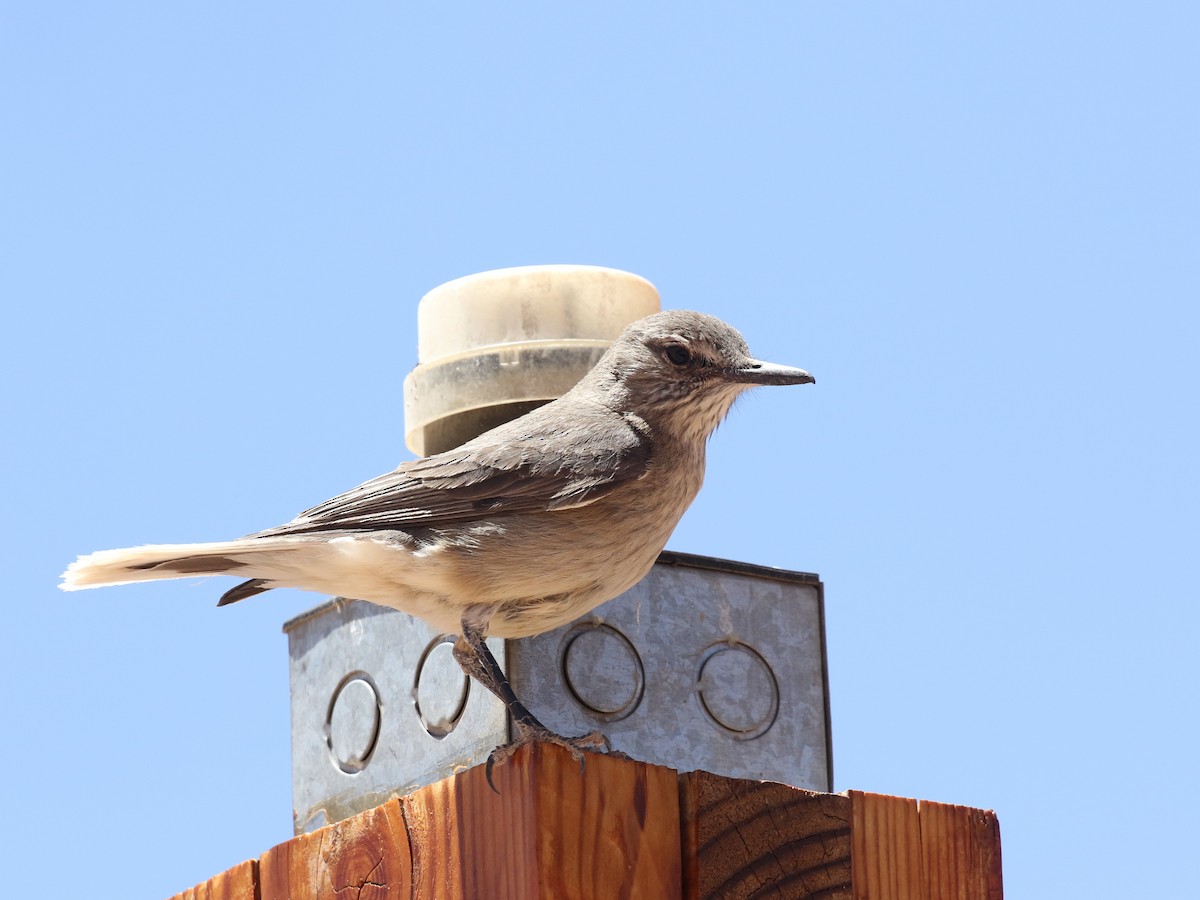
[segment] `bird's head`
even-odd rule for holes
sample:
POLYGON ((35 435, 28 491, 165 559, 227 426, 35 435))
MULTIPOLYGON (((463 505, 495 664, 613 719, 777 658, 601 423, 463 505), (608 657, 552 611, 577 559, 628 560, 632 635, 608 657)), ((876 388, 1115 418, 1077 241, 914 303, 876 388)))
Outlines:
POLYGON ((628 325, 585 380, 604 393, 611 405, 641 416, 653 425, 670 419, 675 433, 710 435, 743 391, 753 386, 815 383, 814 377, 801 369, 764 362, 751 356, 747 344, 738 331, 716 317, 692 311, 670 310, 649 316, 628 325))

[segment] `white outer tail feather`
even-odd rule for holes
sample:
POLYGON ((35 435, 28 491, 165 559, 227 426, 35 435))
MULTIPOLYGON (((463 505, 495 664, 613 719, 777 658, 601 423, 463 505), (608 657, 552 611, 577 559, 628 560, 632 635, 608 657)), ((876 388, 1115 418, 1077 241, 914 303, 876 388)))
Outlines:
POLYGON ((324 594, 365 600, 405 611, 448 633, 457 633, 464 607, 447 597, 445 564, 435 555, 412 554, 390 541, 350 534, 324 540, 307 537, 249 538, 225 542, 153 545, 96 552, 79 558, 65 571, 60 588, 70 591, 112 585, 226 574, 243 579, 260 579, 269 583, 268 588, 292 587, 324 594), (230 565, 215 560, 212 568, 188 572, 169 568, 129 569, 133 567, 188 560, 203 561, 205 557, 226 558, 230 565))
POLYGON ((99 551, 80 557, 68 567, 62 576, 61 590, 71 591, 104 586, 221 574, 254 576, 252 570, 231 567, 227 573, 217 569, 210 572, 178 572, 160 569, 131 569, 131 567, 152 565, 178 559, 201 559, 207 557, 227 557, 247 564, 250 557, 265 553, 275 554, 301 546, 300 542, 278 539, 241 539, 232 541, 202 543, 146 545, 138 547, 99 551))

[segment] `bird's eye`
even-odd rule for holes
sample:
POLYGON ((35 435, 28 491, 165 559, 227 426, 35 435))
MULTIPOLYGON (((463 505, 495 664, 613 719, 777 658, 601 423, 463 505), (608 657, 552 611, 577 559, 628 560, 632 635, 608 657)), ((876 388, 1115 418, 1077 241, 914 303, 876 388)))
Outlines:
POLYGON ((664 354, 671 363, 677 366, 683 366, 691 362, 692 356, 688 348, 680 344, 670 344, 664 348, 664 354))

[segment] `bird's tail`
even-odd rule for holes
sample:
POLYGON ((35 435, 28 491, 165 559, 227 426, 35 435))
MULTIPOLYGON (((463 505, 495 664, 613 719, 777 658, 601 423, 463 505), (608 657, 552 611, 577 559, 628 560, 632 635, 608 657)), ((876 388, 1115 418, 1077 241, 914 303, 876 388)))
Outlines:
POLYGON ((272 563, 291 550, 299 549, 304 543, 293 540, 246 538, 232 541, 205 543, 149 545, 139 547, 100 551, 80 557, 63 572, 61 588, 69 591, 111 585, 218 574, 248 574, 257 576, 270 574, 256 571, 263 562, 273 569, 272 563))

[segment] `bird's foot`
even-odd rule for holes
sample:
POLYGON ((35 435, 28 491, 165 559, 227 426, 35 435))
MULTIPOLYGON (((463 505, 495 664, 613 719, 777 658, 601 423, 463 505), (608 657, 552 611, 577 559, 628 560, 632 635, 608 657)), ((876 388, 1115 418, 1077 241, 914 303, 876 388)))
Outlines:
POLYGON ((499 793, 492 779, 492 773, 495 766, 505 764, 521 747, 537 742, 554 744, 567 750, 579 764, 581 773, 585 769, 585 752, 600 752, 622 758, 628 758, 625 754, 613 750, 607 737, 597 730, 578 737, 567 737, 560 735, 540 724, 518 723, 519 735, 515 740, 495 748, 489 756, 486 766, 486 778, 491 789, 499 793))

